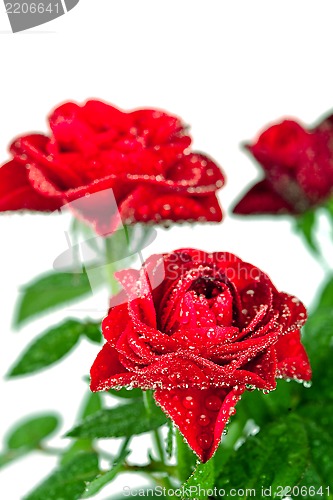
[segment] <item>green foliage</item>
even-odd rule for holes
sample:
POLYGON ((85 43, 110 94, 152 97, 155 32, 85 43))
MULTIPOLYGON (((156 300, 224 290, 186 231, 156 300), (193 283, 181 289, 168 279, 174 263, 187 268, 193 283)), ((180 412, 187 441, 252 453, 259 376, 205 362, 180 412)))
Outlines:
POLYGON ((197 500, 204 500, 207 498, 206 491, 214 487, 215 478, 214 461, 214 457, 204 464, 198 464, 195 470, 188 480, 184 483, 183 487, 186 494, 185 498, 194 498, 197 500))
POLYGON ((101 410, 103 406, 102 403, 102 397, 100 393, 88 393, 83 405, 82 413, 81 418, 84 419, 89 416, 101 410))
POLYGON ((181 482, 186 481, 193 472, 195 468, 197 461, 197 457, 192 450, 185 441, 181 433, 176 429, 176 442, 177 452, 178 476, 181 482))
POLYGON ((104 409, 84 419, 81 424, 70 431, 66 436, 92 439, 95 438, 128 437, 144 433, 157 428, 166 423, 166 417, 162 411, 155 406, 148 416, 143 402, 139 400, 134 400, 127 404, 124 404, 111 409, 104 409))
POLYGON ((125 449, 121 451, 120 455, 115 459, 112 465, 111 469, 103 474, 99 474, 97 477, 87 484, 86 489, 84 493, 81 498, 84 499, 89 498, 99 492, 102 488, 113 480, 121 470, 124 461, 130 452, 126 447, 125 449))
POLYGON ((5 449, 0 455, 0 468, 20 458, 35 449, 40 449, 42 442, 56 431, 60 422, 58 417, 53 414, 41 414, 28 417, 17 423, 9 430, 4 443, 5 449))
POLYGON ((318 212, 310 210, 299 215, 295 218, 296 224, 296 231, 300 233, 308 246, 311 250, 313 252, 318 255, 319 251, 318 245, 315 238, 315 234, 317 221, 316 217, 318 212))
POLYGON ((53 414, 45 414, 31 417, 30 417, 18 423, 9 433, 6 440, 7 449, 30 448, 38 448, 42 440, 54 433, 59 425, 59 420, 57 416, 53 414))
POLYGON ((12 377, 24 375, 36 372, 53 364, 61 359, 72 350, 82 335, 86 335, 86 331, 93 332, 98 332, 99 328, 98 324, 81 322, 73 319, 70 319, 48 330, 31 343, 18 361, 10 371, 9 376, 12 377))
POLYGON ((15 326, 19 326, 36 316, 61 306, 77 300, 91 293, 91 288, 86 270, 81 273, 73 273, 53 272, 37 278, 23 287, 22 294, 20 301, 17 307, 15 322, 15 326))
POLYGON ((175 433, 175 428, 172 421, 169 418, 167 421, 168 431, 165 444, 166 453, 169 459, 172 457, 174 449, 175 433))
POLYGON ((251 436, 246 440, 245 444, 232 454, 228 462, 224 465, 217 482, 217 486, 228 491, 232 488, 240 489, 249 488, 254 488, 258 494, 262 487, 266 488, 272 486, 273 491, 279 486, 285 486, 297 484, 301 479, 307 465, 307 439, 304 427, 299 419, 292 415, 282 421, 270 424, 255 436, 251 436))
POLYGON ((92 480, 98 473, 98 459, 96 453, 80 453, 69 462, 61 466, 54 472, 32 492, 25 497, 24 500, 77 500, 81 498, 86 486, 86 482, 92 480))
POLYGON ((333 365, 332 361, 333 357, 333 279, 330 277, 323 290, 317 308, 310 316, 304 328, 303 342, 308 354, 313 372, 312 383, 312 390, 304 394, 304 399, 318 399, 322 400, 326 398, 332 401, 333 397, 333 365))

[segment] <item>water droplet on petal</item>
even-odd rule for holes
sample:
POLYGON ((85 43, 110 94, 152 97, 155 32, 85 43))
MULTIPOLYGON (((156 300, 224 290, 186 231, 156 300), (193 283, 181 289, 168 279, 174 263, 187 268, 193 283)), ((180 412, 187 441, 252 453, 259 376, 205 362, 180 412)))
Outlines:
POLYGON ((199 416, 198 420, 198 424, 203 427, 208 426, 210 422, 210 418, 207 415, 203 414, 199 416))
POLYGON ((200 447, 204 450, 205 450, 209 449, 212 443, 212 439, 213 439, 212 435, 211 435, 207 433, 203 433, 198 436, 198 443, 200 447))
POLYGON ((193 408, 197 406, 197 403, 192 396, 188 396, 183 399, 183 406, 188 409, 193 408))
POLYGON ((212 411, 218 411, 220 408, 222 403, 221 399, 218 396, 212 395, 206 398, 205 404, 206 408, 212 411))

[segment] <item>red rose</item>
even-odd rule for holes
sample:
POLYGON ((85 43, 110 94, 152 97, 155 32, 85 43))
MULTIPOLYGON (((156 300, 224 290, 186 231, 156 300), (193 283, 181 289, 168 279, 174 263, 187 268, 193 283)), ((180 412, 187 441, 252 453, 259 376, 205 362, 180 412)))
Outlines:
POLYGON ((333 117, 328 117, 315 128, 307 130, 295 121, 287 120, 270 127, 261 134, 256 143, 247 146, 248 149, 264 170, 265 178, 252 187, 238 203, 233 211, 237 214, 290 213, 294 214, 301 213, 333 196, 333 117))
POLYGON ((278 292, 266 274, 232 254, 223 252, 209 254, 198 250, 184 249, 148 259, 140 271, 129 270, 118 272, 117 276, 127 293, 127 301, 111 308, 103 323, 103 333, 107 341, 91 368, 91 389, 95 391, 122 386, 140 387, 144 389, 155 389, 155 400, 172 419, 201 460, 206 461, 212 456, 218 446, 222 432, 240 397, 247 387, 269 390, 276 388, 276 377, 310 380, 311 370, 306 353, 300 342, 300 328, 306 320, 306 310, 299 300, 285 293, 278 292))
POLYGON ((118 214, 125 223, 173 221, 221 221, 222 215, 215 193, 224 183, 224 177, 217 165, 205 155, 190 151, 191 140, 183 123, 177 118, 159 110, 141 109, 130 112, 125 112, 103 102, 91 100, 81 106, 71 102, 66 103, 56 109, 49 118, 50 135, 33 134, 17 138, 9 148, 14 158, 0 168, 0 211, 28 209, 42 211, 52 211, 77 199, 72 207, 77 214, 87 220, 102 234, 110 233, 119 222, 118 214))

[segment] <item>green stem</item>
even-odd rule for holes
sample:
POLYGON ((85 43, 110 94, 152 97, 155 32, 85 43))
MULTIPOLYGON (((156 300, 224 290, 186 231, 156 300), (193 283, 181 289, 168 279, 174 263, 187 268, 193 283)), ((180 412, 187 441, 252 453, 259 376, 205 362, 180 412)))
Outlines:
POLYGON ((118 453, 118 456, 121 457, 125 451, 126 451, 131 440, 132 436, 125 439, 124 440, 122 444, 118 453))
POLYGON ((116 272, 116 267, 114 261, 112 243, 112 238, 105 238, 105 265, 107 280, 110 290, 112 296, 116 294, 119 290, 119 286, 114 276, 115 270, 116 272))
MULTIPOLYGON (((167 474, 163 477, 160 477, 158 481, 163 486, 167 489, 173 490, 173 486, 170 480, 170 472, 169 466, 165 462, 165 454, 164 449, 162 443, 162 438, 159 429, 152 430, 152 435, 155 453, 159 460, 159 462, 152 461, 150 465, 152 466, 154 464, 159 463, 159 467, 167 474)), ((153 397, 153 393, 150 389, 146 391, 143 391, 143 399, 147 414, 148 418, 150 418, 152 410, 155 404, 153 397)))
MULTIPOLYGON (((161 440, 161 436, 159 430, 155 428, 152 432, 153 441, 156 455, 159 460, 163 463, 165 463, 165 456, 161 440)), ((143 391, 143 399, 146 410, 147 415, 150 420, 152 409, 155 404, 153 397, 153 394, 151 390, 143 391)))
POLYGON ((162 441, 160 431, 159 429, 155 429, 152 433, 153 441, 155 446, 156 454, 159 460, 163 463, 165 463, 165 457, 164 450, 162 445, 162 441))
POLYGON ((153 461, 146 465, 139 465, 125 464, 122 468, 122 472, 131 472, 135 473, 138 472, 145 473, 150 475, 153 473, 165 473, 170 476, 177 477, 177 470, 176 466, 169 465, 165 465, 164 463, 157 461, 153 461))
POLYGON ((40 444, 37 449, 42 452, 46 454, 53 455, 60 455, 64 453, 65 449, 60 448, 56 448, 42 445, 43 444, 40 444))

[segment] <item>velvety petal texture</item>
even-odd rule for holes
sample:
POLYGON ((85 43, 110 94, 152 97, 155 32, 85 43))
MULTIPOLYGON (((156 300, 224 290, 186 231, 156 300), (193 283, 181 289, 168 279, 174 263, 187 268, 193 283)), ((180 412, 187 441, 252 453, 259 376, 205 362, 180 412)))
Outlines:
POLYGON ((240 215, 259 214, 281 214, 285 213, 296 214, 302 213, 310 208, 323 202, 333 195, 333 116, 328 116, 313 128, 308 128, 292 120, 285 120, 266 129, 253 144, 245 146, 263 169, 264 177, 247 192, 234 207, 233 212, 240 215))
POLYGON ((215 162, 205 155, 191 151, 191 138, 183 122, 177 117, 156 109, 142 109, 126 112, 100 101, 91 100, 82 105, 71 102, 65 103, 54 110, 49 117, 50 134, 32 134, 19 137, 9 146, 13 159, 0 168, 0 211, 19 210, 23 209, 49 211, 68 205, 75 215, 91 224, 99 234, 109 234, 115 229, 121 220, 128 225, 136 222, 168 224, 172 222, 195 221, 221 222, 222 214, 215 192, 224 185, 224 176, 215 162))
POLYGON ((174 422, 192 448, 203 462, 207 461, 217 449, 223 430, 241 395, 249 387, 268 391, 276 388, 276 378, 282 377, 308 381, 311 377, 311 368, 300 338, 300 329, 306 320, 306 310, 298 299, 276 289, 267 275, 256 267, 227 252, 208 253, 193 249, 181 249, 171 253, 152 256, 145 262, 140 271, 126 270, 116 274, 123 287, 119 301, 110 310, 102 325, 106 343, 91 368, 91 390, 96 391, 124 386, 155 390, 155 400, 174 422))

